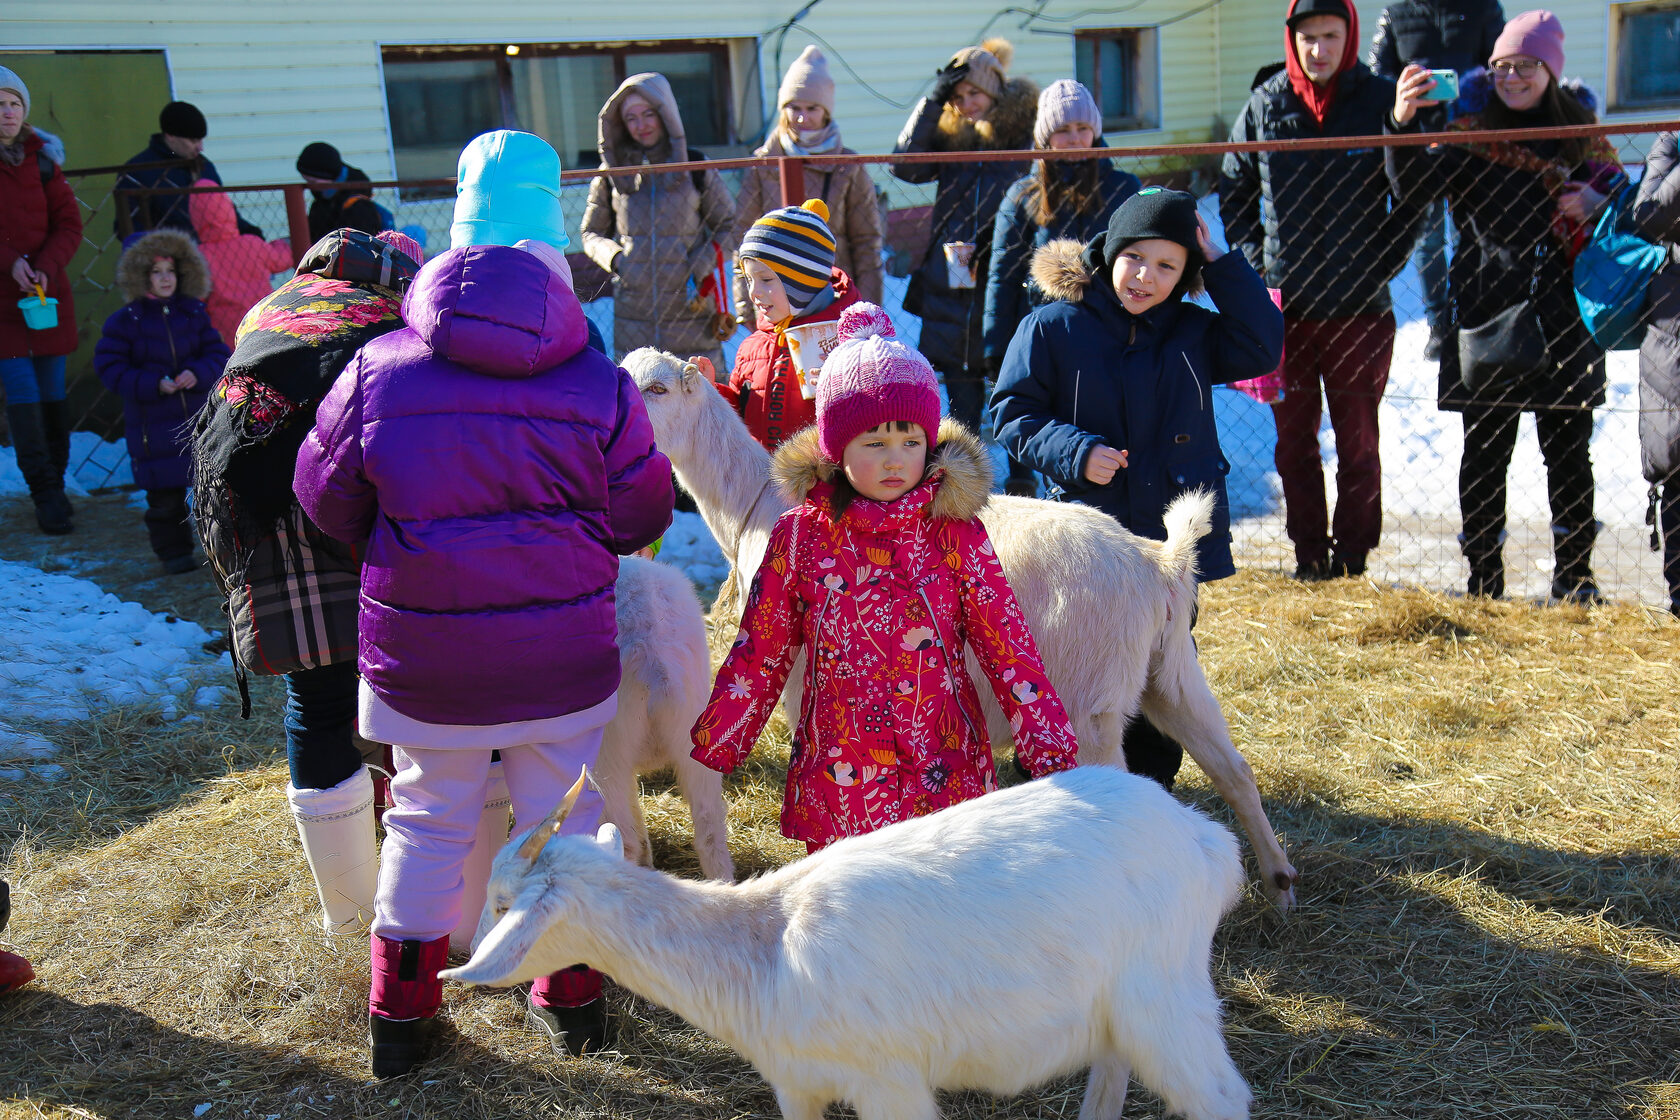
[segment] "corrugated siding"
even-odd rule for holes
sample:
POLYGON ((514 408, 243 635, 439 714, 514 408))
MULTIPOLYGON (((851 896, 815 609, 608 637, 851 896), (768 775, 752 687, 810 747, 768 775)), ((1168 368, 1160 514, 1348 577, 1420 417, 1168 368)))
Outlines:
MULTIPOLYGON (((789 5, 725 0, 702 4, 657 0, 631 5, 488 0, 468 5, 455 0, 173 0, 168 4, 139 4, 124 0, 10 1, 0 19, 0 40, 11 46, 166 46, 177 96, 201 106, 212 125, 207 150, 231 183, 294 180, 294 155, 311 140, 326 139, 375 177, 392 174, 378 43, 480 43, 762 36, 785 16, 789 5)), ((899 0, 846 0, 814 7, 805 25, 788 32, 780 57, 785 67, 815 35, 826 41, 837 89, 837 116, 849 145, 863 151, 888 151, 916 97, 948 54, 978 38, 990 9, 947 0, 907 4, 899 0)), ((1203 141, 1223 134, 1245 100, 1255 68, 1283 57, 1281 0, 1226 0, 1205 12, 1162 26, 1159 35, 1163 122, 1160 130, 1109 137, 1116 144, 1203 141)), ((1073 72, 1073 45, 1069 35, 1031 33, 1014 14, 994 20, 987 33, 1009 37, 1017 48, 1013 70, 1045 83, 1073 72)), ((1569 33, 1569 70, 1602 90, 1605 74, 1605 5, 1560 0, 1553 4, 1569 33)), ((1039 22, 1038 29, 1157 25, 1200 6, 1197 0, 1147 0, 1121 15, 1096 15, 1080 0, 1060 0, 1045 7, 1043 16, 1079 18, 1073 23, 1039 22)), ((764 85, 772 94, 779 79, 768 36, 764 39, 764 85)), ((1366 42, 1382 4, 1359 4, 1366 42)))

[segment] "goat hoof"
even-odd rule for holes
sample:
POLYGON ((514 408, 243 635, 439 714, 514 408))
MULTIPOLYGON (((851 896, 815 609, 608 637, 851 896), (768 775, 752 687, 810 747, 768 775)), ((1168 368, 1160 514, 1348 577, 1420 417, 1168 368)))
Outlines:
POLYGON ((544 1034, 556 1056, 595 1054, 606 1048, 609 1034, 605 998, 598 998, 580 1006, 543 1006, 533 1002, 527 1004, 526 1022, 528 1026, 544 1034))
POLYGON ((382 1080, 407 1074, 429 1057, 436 1019, 430 1017, 402 1020, 394 1020, 371 1014, 369 1018, 372 1074, 375 1078, 382 1080))

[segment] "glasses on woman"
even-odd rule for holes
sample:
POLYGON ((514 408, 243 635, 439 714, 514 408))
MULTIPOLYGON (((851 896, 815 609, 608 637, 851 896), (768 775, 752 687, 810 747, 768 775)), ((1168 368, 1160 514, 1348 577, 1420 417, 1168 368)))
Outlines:
POLYGON ((1540 61, 1532 60, 1501 60, 1492 64, 1490 69, 1496 80, 1515 78, 1526 80, 1532 77, 1541 65, 1540 61))

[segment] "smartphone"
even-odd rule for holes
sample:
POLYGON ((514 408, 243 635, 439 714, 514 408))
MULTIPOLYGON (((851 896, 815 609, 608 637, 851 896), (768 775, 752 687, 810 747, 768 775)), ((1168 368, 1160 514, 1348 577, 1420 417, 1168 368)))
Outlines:
POLYGON ((1436 102, 1449 102, 1457 100, 1459 96, 1459 79, 1456 71, 1449 69, 1427 71, 1429 76, 1435 84, 1428 94, 1428 100, 1436 102))

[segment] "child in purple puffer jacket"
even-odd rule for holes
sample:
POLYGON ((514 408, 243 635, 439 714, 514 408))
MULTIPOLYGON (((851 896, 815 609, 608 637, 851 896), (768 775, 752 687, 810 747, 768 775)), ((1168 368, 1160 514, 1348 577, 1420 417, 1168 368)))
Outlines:
MULTIPOLYGON (((404 327, 364 345, 323 401, 297 460, 294 485, 302 509, 328 535, 365 544, 361 586, 359 730, 371 740, 392 744, 396 768, 372 926, 370 1016, 373 1073, 380 1078, 406 1073, 425 1058, 443 989, 438 976, 462 913, 463 867, 479 829, 494 752, 498 750, 518 829, 545 817, 595 755, 616 705, 619 676, 614 597, 618 559, 656 541, 670 522, 674 494, 669 461, 656 448, 639 392, 627 374, 587 345, 587 320, 570 284, 558 192, 559 158, 532 134, 502 131, 478 136, 461 154, 452 248, 423 267, 403 300, 404 327)), ((530 994, 532 1019, 573 1052, 605 1041, 600 974, 575 967, 536 981, 530 994)), ((563 831, 594 832, 603 805, 591 789, 578 801, 563 831)))

